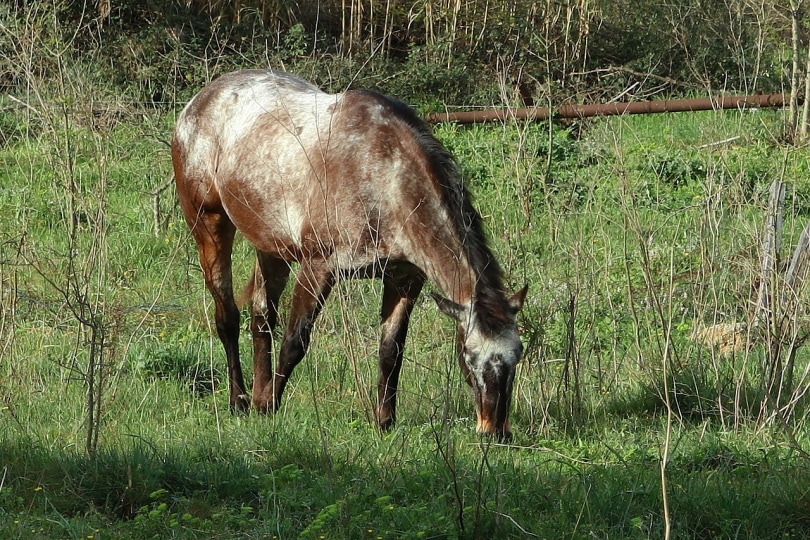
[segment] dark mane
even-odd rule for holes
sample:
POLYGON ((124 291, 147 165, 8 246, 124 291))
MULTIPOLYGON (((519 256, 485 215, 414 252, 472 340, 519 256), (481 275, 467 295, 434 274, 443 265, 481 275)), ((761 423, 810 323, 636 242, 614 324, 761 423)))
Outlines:
POLYGON ((497 332, 506 324, 510 322, 508 317, 501 268, 489 247, 480 214, 472 205, 471 196, 466 188, 455 158, 433 134, 427 123, 418 116, 410 106, 394 98, 370 91, 362 91, 375 96, 386 103, 396 117, 409 126, 414 137, 425 152, 432 170, 439 182, 443 204, 448 208, 453 220, 456 231, 472 267, 477 274, 474 307, 480 320, 486 328, 493 332, 497 332))

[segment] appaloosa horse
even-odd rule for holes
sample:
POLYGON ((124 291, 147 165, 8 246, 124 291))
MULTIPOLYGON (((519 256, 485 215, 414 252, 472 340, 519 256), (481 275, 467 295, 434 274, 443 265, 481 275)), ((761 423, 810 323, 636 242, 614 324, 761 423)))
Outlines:
POLYGON ((523 355, 515 318, 525 298, 526 287, 508 299, 503 288, 501 270, 486 243, 479 215, 470 203, 451 154, 432 136, 428 127, 403 103, 370 91, 351 90, 331 96, 292 74, 269 70, 252 70, 227 74, 215 80, 191 100, 177 120, 172 142, 172 157, 180 205, 197 245, 205 282, 214 299, 216 328, 227 355, 231 410, 240 411, 249 407, 238 351, 240 315, 233 295, 231 253, 237 229, 256 247, 257 262, 253 280, 251 326, 254 350, 253 406, 260 411, 278 410, 288 377, 307 351, 314 322, 338 277, 379 277, 383 279, 378 394, 374 417, 382 430, 395 422, 396 395, 409 317, 426 279, 431 279, 447 298, 436 297, 440 309, 458 322, 459 362, 472 391, 477 412, 477 431, 501 438, 510 437, 508 415, 516 364, 523 355), (277 323, 278 302, 294 261, 298 266, 290 313, 274 372, 271 359, 272 333, 277 323))

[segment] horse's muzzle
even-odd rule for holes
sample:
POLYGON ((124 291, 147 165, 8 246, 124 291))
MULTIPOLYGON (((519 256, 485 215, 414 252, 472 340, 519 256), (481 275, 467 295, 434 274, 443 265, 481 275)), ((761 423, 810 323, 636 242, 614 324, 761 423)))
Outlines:
POLYGON ((487 370, 482 377, 483 386, 476 381, 472 384, 477 416, 477 422, 476 429, 477 433, 493 437, 499 442, 509 442, 512 437, 508 415, 510 406, 515 367, 509 369, 487 370))

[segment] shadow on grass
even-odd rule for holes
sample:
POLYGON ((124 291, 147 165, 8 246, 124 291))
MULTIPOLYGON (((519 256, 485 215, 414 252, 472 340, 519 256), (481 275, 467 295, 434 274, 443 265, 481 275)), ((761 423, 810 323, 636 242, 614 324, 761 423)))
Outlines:
MULTIPOLYGON (((686 368, 676 373, 670 383, 669 393, 666 397, 662 382, 658 381, 638 385, 635 389, 624 392, 606 402, 605 411, 608 415, 652 417, 667 414, 667 397, 674 413, 681 421, 729 420, 734 419, 747 422, 758 419, 762 412, 762 406, 765 401, 765 395, 761 386, 748 380, 741 383, 732 376, 725 378, 711 378, 705 370, 686 368)), ((797 409, 797 414, 801 416, 801 410, 797 409)))
MULTIPOLYGON (((237 443, 207 445, 203 440, 163 449, 137 436, 127 448, 102 450, 92 459, 71 451, 45 450, 20 441, 1 442, 0 538, 26 537, 35 530, 38 536, 85 536, 85 532, 103 530, 117 537, 287 537, 322 538, 472 537, 491 536, 499 531, 511 537, 521 532, 521 525, 507 514, 521 511, 517 503, 507 508, 493 496, 503 478, 481 480, 481 463, 470 462, 468 456, 454 458, 452 466, 436 456, 423 462, 410 462, 401 455, 366 454, 362 448, 326 456, 314 439, 292 437, 269 444, 273 450, 246 451, 237 443), (460 485, 457 493, 447 488, 451 483, 460 485)), ((379 438, 368 446, 380 450, 379 438)))
MULTIPOLYGON (((664 526, 659 460, 654 450, 621 449, 617 459, 610 459, 597 440, 589 447, 561 444, 553 451, 537 447, 488 447, 462 435, 432 440, 427 428, 420 432, 399 429, 382 439, 358 430, 325 453, 311 432, 265 438, 262 451, 245 451, 244 441, 195 440, 162 448, 137 436, 124 448, 102 450, 93 460, 71 451, 39 449, 29 441, 7 440, 0 442, 0 537, 9 538, 70 536, 159 537, 207 538, 226 537, 380 538, 485 537, 661 538, 664 526)), ((810 537, 810 471, 807 464, 778 449, 758 450, 713 439, 707 443, 687 445, 667 466, 673 538, 747 537, 756 538, 810 537)))

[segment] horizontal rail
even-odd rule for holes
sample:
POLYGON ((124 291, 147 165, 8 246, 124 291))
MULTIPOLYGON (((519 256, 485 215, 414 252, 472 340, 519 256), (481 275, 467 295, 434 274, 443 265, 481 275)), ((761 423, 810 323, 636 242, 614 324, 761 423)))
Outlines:
POLYGON ((553 118, 578 118, 632 114, 646 114, 670 112, 686 112, 708 110, 783 107, 786 102, 784 94, 728 96, 713 98, 705 98, 651 101, 641 102, 621 102, 601 104, 577 105, 564 105, 557 108, 532 107, 527 108, 435 113, 428 114, 427 121, 432 124, 452 122, 463 124, 502 121, 510 119, 535 121, 553 118))

